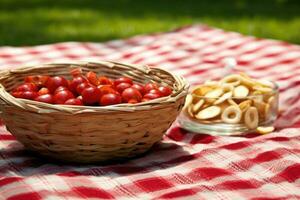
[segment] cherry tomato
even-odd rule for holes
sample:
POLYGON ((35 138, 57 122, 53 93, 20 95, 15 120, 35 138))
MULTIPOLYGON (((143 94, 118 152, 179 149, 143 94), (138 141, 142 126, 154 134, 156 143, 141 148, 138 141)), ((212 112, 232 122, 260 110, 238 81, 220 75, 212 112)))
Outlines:
POLYGON ((23 91, 25 92, 20 92, 19 96, 21 96, 19 98, 27 99, 31 100, 35 99, 38 95, 37 92, 33 91, 23 91))
POLYGON ((69 99, 74 98, 74 97, 73 93, 68 90, 62 90, 58 92, 54 95, 54 103, 57 104, 63 104, 69 99))
POLYGON ((34 92, 38 91, 38 88, 35 84, 31 83, 24 83, 22 84, 15 89, 14 91, 19 92, 30 91, 34 91, 34 92))
POLYGON ((47 80, 46 85, 47 88, 52 92, 53 92, 60 86, 68 87, 68 82, 64 77, 58 76, 54 76, 56 77, 51 77, 47 80))
POLYGON ((112 81, 108 78, 104 76, 100 76, 99 79, 100 85, 112 85, 112 81))
POLYGON ((81 94, 84 89, 92 86, 90 83, 86 82, 79 84, 76 89, 77 93, 80 94, 81 94))
POLYGON ((128 102, 128 103, 133 104, 139 103, 140 102, 135 99, 130 99, 128 102))
POLYGON ((82 101, 82 96, 79 96, 76 98, 82 101))
POLYGON ((11 91, 11 95, 17 98, 21 98, 21 96, 22 92, 13 91, 12 93, 11 91))
POLYGON ((170 87, 164 86, 160 86, 158 89, 162 96, 170 96, 168 95, 172 94, 172 89, 170 87))
POLYGON ((145 98, 143 97, 141 101, 142 102, 146 102, 150 100, 151 99, 145 98))
POLYGON ((80 106, 83 105, 82 100, 81 100, 78 98, 73 98, 69 99, 63 104, 68 105, 76 105, 80 106))
POLYGON ((47 81, 50 77, 46 75, 34 75, 32 76, 28 76, 25 78, 25 82, 30 83, 32 83, 38 86, 39 87, 43 87, 45 86, 47 81))
POLYGON ((80 68, 74 68, 76 69, 72 69, 70 72, 70 74, 74 77, 81 76, 82 74, 82 69, 80 68))
POLYGON ((98 87, 99 91, 100 89, 101 96, 105 94, 111 93, 115 94, 119 94, 113 87, 112 85, 101 85, 99 86, 98 87))
POLYGON ((98 79, 97 74, 91 71, 89 71, 86 75, 86 76, 88 80, 92 85, 96 86, 100 85, 100 81, 98 79))
POLYGON ((129 78, 125 77, 121 77, 117 79, 114 81, 114 86, 116 86, 120 84, 121 83, 127 83, 131 85, 133 84, 132 80, 129 78))
POLYGON ((151 89, 151 90, 147 92, 150 93, 151 93, 159 95, 161 98, 162 95, 158 89, 151 89))
POLYGON ((150 99, 150 100, 159 98, 162 96, 160 94, 156 93, 148 93, 144 95, 143 98, 146 99, 150 99))
POLYGON ((102 96, 99 103, 100 103, 100 105, 104 106, 118 104, 122 102, 122 99, 120 95, 116 94, 108 93, 110 94, 106 94, 102 96))
POLYGON ((145 89, 142 85, 138 84, 134 84, 130 87, 137 89, 142 95, 145 94, 145 89))
POLYGON ((50 94, 44 94, 39 96, 34 99, 36 101, 47 103, 52 104, 54 103, 54 99, 52 95, 50 94))
POLYGON ((123 82, 124 83, 121 83, 116 86, 116 90, 120 93, 121 93, 127 88, 131 87, 131 84, 123 82))
POLYGON ((66 87, 64 86, 60 86, 54 91, 53 95, 54 93, 54 95, 61 91, 66 91, 64 90, 68 91, 70 90, 66 87))
POLYGON ((40 96, 46 94, 50 94, 50 90, 47 88, 44 87, 42 88, 38 91, 38 95, 40 96))
POLYGON ((72 92, 76 94, 77 92, 77 86, 82 83, 87 82, 87 81, 84 77, 80 76, 76 76, 78 77, 74 77, 70 82, 69 87, 72 92))
POLYGON ((99 102, 101 96, 101 92, 100 91, 97 87, 92 86, 87 88, 86 88, 82 91, 82 95, 83 103, 86 105, 92 105, 99 102))
POLYGON ((128 102, 130 102, 128 101, 134 99, 137 100, 139 102, 141 101, 142 97, 141 93, 136 89, 132 88, 129 88, 125 89, 122 93, 122 97, 123 101, 127 103, 128 102))
POLYGON ((151 90, 154 89, 158 89, 158 85, 155 83, 148 83, 144 86, 145 90, 145 93, 147 93, 151 90))

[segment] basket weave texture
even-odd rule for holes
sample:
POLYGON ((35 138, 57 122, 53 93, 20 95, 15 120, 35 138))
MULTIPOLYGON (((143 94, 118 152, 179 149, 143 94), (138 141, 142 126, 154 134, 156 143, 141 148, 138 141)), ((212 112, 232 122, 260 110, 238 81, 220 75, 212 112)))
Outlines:
POLYGON ((45 64, 37 66, 20 68, 13 70, 0 71, 0 102, 1 116, 8 130, 28 149, 37 152, 38 154, 69 162, 90 163, 101 161, 130 158, 145 152, 151 148, 156 142, 160 141, 163 135, 174 121, 181 110, 188 90, 188 85, 183 78, 158 68, 149 68, 146 66, 139 66, 107 61, 102 61, 98 62, 88 62, 45 64), (49 75, 61 75, 70 79, 70 69, 82 67, 83 72, 92 71, 111 78, 116 78, 122 76, 130 77, 136 82, 140 83, 155 82, 162 85, 167 85, 173 88, 173 95, 138 104, 122 104, 104 107, 55 105, 22 99, 15 98, 9 94, 12 89, 23 82, 26 76, 42 74, 49 75))

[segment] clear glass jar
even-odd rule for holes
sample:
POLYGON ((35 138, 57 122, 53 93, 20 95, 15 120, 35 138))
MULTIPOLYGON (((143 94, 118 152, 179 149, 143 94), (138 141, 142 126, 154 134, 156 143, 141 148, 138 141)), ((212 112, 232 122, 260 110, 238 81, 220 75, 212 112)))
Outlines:
POLYGON ((202 133, 214 135, 240 135, 255 131, 257 127, 272 126, 277 117, 279 96, 278 87, 274 82, 272 82, 273 86, 270 91, 261 93, 261 94, 250 95, 244 98, 238 98, 232 97, 227 99, 221 103, 217 104, 215 103, 221 98, 207 98, 203 96, 198 96, 192 93, 192 107, 198 103, 202 104, 201 108, 196 113, 193 113, 193 108, 189 107, 185 107, 179 116, 178 121, 182 128, 197 133, 202 133), (212 113, 219 113, 217 116, 206 119, 200 119, 197 117, 200 112, 204 115, 215 115, 212 113), (208 108, 213 106, 215 108, 208 108))

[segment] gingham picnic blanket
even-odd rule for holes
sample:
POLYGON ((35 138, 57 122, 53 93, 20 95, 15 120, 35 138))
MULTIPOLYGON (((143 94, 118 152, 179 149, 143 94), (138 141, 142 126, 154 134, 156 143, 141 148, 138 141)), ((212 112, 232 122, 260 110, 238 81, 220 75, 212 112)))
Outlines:
POLYGON ((280 87, 280 115, 276 123, 277 130, 271 134, 252 137, 213 136, 202 134, 194 134, 183 130, 175 123, 165 136, 162 142, 154 146, 153 150, 146 155, 123 163, 107 165, 90 165, 86 166, 66 165, 52 163, 46 159, 38 159, 24 151, 23 146, 1 126, 0 135, 0 199, 23 199, 27 200, 52 199, 165 199, 173 198, 184 199, 300 199, 300 46, 272 40, 260 39, 199 25, 183 28, 172 32, 149 35, 138 36, 125 40, 117 40, 104 43, 93 43, 71 42, 22 48, 6 47, 0 47, 0 69, 17 67, 24 64, 30 64, 71 60, 115 60, 123 62, 145 64, 161 67, 183 76, 193 85, 207 80, 221 77, 223 72, 224 58, 231 57, 235 58, 238 63, 236 70, 245 72, 255 78, 266 78, 277 82, 280 87))

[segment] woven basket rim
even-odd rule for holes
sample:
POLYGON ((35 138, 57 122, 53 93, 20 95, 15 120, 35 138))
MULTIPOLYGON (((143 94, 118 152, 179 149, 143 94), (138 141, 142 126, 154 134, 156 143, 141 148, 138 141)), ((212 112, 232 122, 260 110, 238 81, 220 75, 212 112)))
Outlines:
POLYGON ((123 63, 112 61, 78 61, 74 62, 58 62, 44 63, 36 65, 27 66, 23 66, 16 69, 4 70, 0 70, 0 100, 2 105, 9 106, 17 107, 24 110, 39 113, 54 113, 59 112, 75 114, 84 113, 98 113, 115 112, 113 111, 122 112, 132 112, 138 110, 148 110, 151 108, 161 107, 176 101, 181 98, 185 97, 188 91, 189 85, 187 81, 183 77, 169 72, 158 67, 150 67, 146 65, 141 65, 129 64, 122 62, 123 63), (170 96, 152 100, 150 101, 134 104, 126 104, 126 103, 109 106, 81 106, 61 105, 49 104, 35 101, 31 100, 22 99, 13 97, 10 93, 6 91, 5 87, 2 85, 1 81, 11 75, 19 73, 29 72, 35 69, 40 68, 44 70, 48 68, 56 67, 59 65, 75 65, 76 67, 90 64, 98 64, 107 66, 113 69, 115 66, 120 65, 135 69, 147 74, 154 70, 159 70, 171 76, 180 87, 177 91, 170 96))

